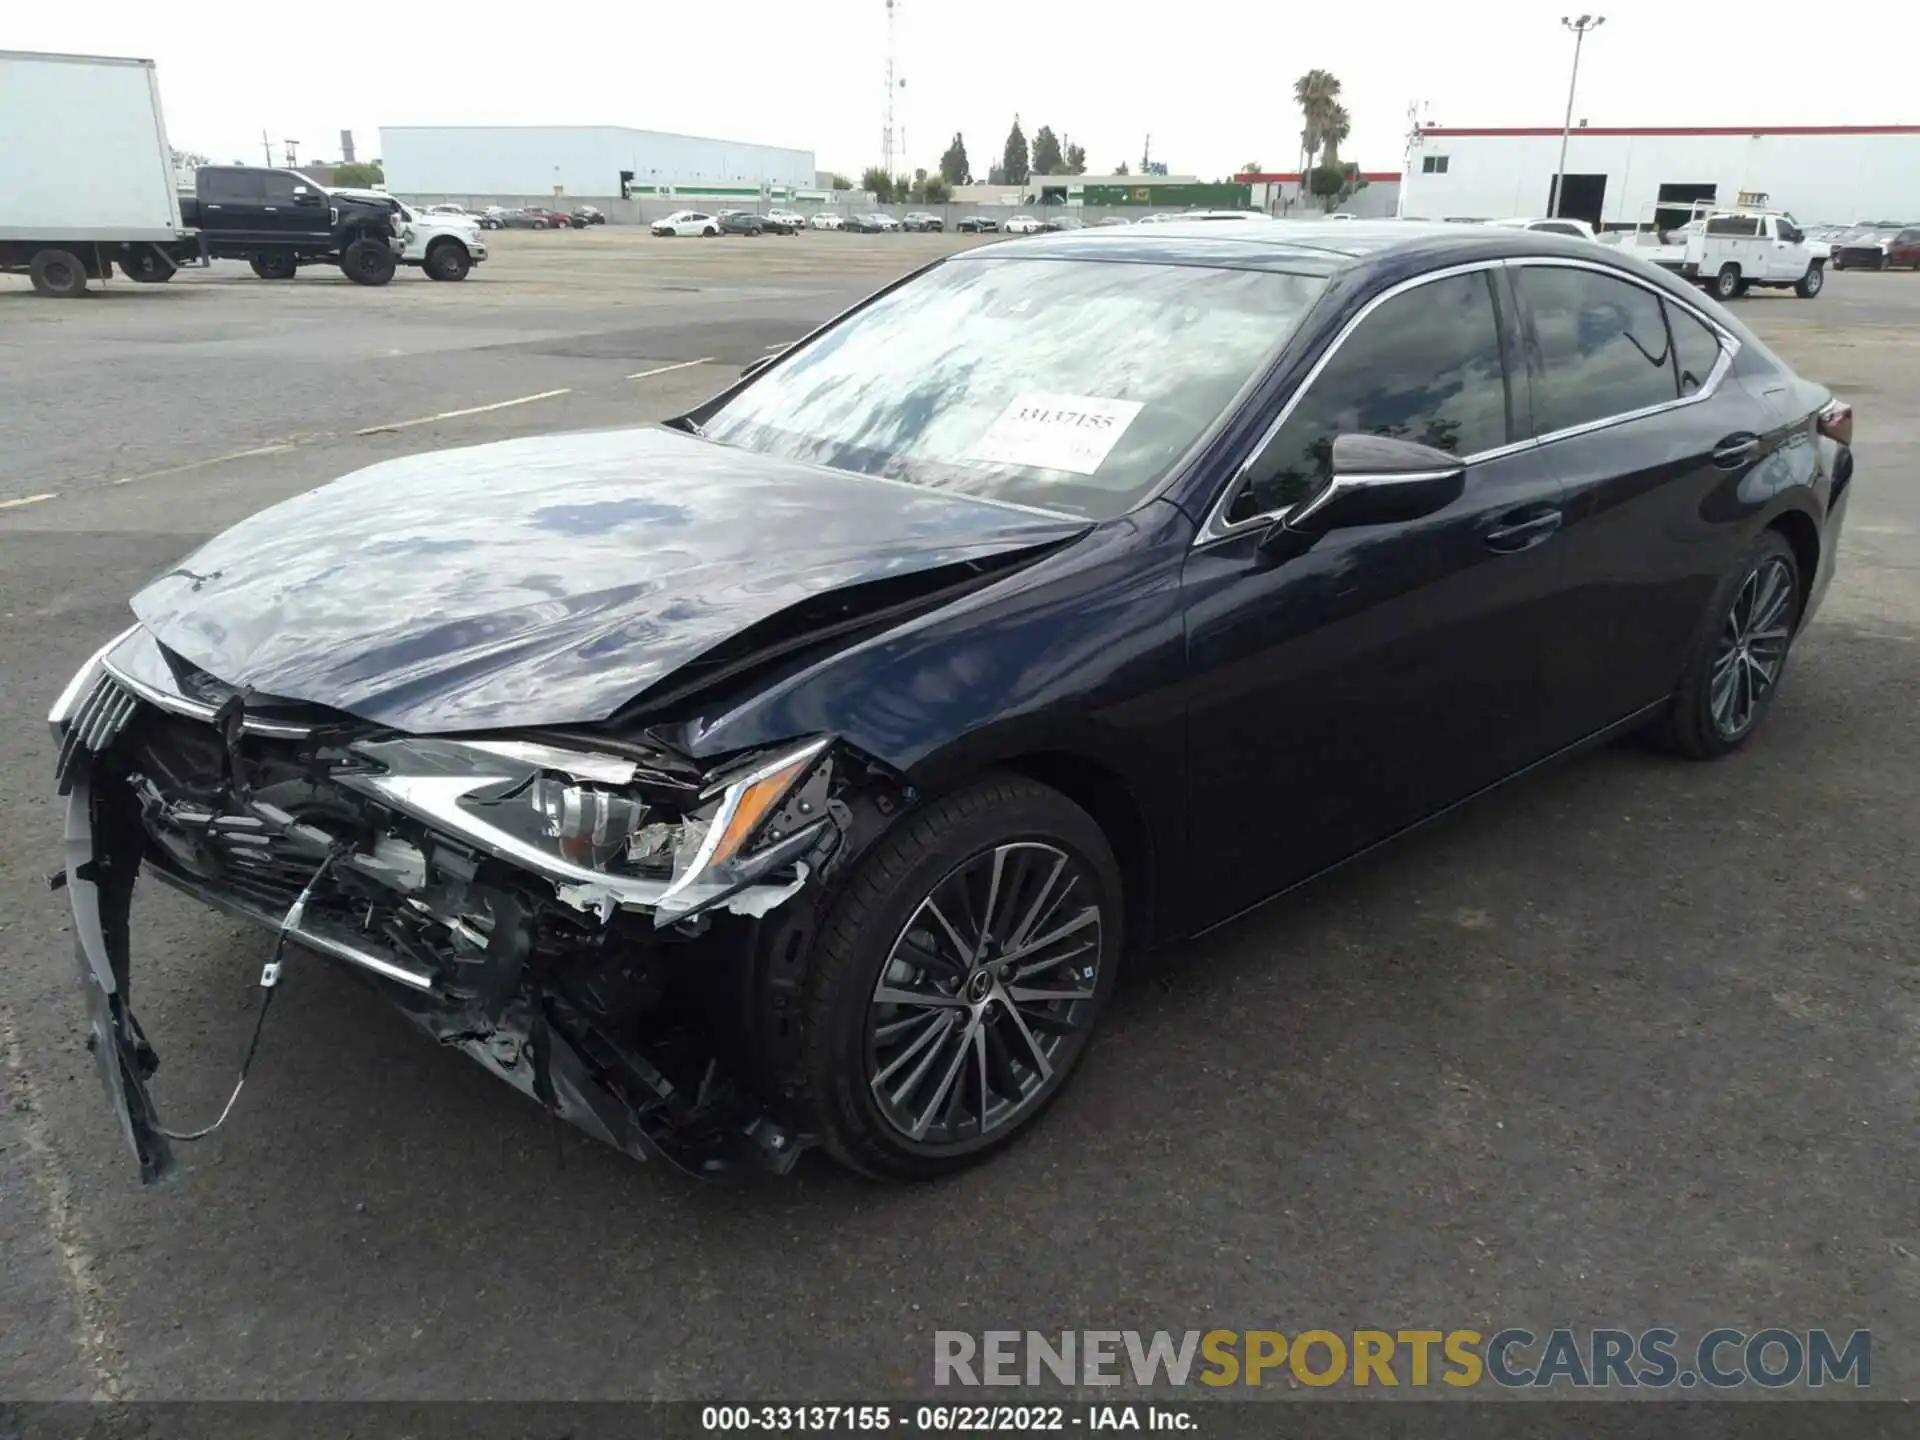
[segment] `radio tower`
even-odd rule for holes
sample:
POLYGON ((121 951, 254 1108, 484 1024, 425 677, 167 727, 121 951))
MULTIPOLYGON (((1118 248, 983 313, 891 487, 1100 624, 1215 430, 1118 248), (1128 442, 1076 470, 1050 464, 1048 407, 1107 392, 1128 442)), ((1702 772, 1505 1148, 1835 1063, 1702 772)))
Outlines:
POLYGON ((886 87, 885 126, 883 134, 883 165, 889 177, 895 175, 896 128, 895 121, 895 91, 904 85, 904 80, 896 78, 895 51, 895 20, 900 0, 884 0, 886 13, 886 42, 885 81, 886 87))

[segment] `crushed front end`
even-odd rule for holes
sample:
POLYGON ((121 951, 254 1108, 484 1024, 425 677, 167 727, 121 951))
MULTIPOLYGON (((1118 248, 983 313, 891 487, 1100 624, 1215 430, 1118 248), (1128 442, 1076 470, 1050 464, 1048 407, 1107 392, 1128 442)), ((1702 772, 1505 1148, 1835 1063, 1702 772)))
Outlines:
POLYGON ((175 1169, 168 1136, 146 1088, 158 1062, 132 1011, 130 909, 135 877, 143 868, 179 891, 364 973, 434 1040, 458 1048, 565 1120, 636 1157, 659 1156, 700 1174, 748 1163, 788 1169, 808 1139, 768 1096, 737 1001, 759 964, 768 913, 786 906, 844 852, 850 820, 842 758, 825 738, 802 740, 707 771, 660 745, 554 732, 455 738, 406 736, 333 711, 237 693, 164 649, 138 626, 104 647, 75 676, 50 713, 66 810, 64 872, 97 1064, 146 1181, 175 1169))

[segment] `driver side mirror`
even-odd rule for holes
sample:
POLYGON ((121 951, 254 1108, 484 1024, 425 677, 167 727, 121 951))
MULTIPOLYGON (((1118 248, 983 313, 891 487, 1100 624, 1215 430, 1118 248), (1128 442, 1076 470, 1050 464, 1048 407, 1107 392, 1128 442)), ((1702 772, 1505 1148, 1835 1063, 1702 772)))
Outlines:
POLYGON ((295 186, 293 193, 293 201, 296 206, 318 206, 321 202, 321 198, 318 193, 305 186, 295 186))
POLYGON ((1465 467, 1456 455, 1430 446, 1393 437, 1345 433, 1335 436, 1331 451, 1331 479, 1325 487, 1271 526, 1259 544, 1265 554, 1301 554, 1322 536, 1333 529, 1403 522, 1424 517, 1448 506, 1464 492, 1465 467))

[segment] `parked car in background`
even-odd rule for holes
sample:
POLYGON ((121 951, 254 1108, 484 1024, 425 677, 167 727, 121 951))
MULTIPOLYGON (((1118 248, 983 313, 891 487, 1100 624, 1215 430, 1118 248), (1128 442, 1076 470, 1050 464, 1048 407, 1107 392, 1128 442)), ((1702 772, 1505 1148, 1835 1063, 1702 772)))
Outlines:
POLYGON ((1080 218, 1072 215, 1050 215, 1042 219, 1042 233, 1051 233, 1071 231, 1085 228, 1084 223, 1080 218))
POLYGON ((752 236, 760 236, 766 228, 763 218, 755 212, 747 211, 728 210, 719 212, 715 218, 721 234, 752 236))
POLYGON ((575 228, 575 223, 571 213, 544 207, 528 207, 526 213, 544 218, 547 228, 558 229, 568 229, 575 228))
POLYGON ((1500 227, 1526 230, 1592 240, 1596 238, 1593 228, 1587 221, 1569 217, 1544 217, 1540 218, 1517 218, 1493 220, 1485 223, 1500 227))
POLYGON ((810 228, 818 230, 839 230, 845 228, 846 217, 835 211, 821 211, 814 214, 808 222, 810 228))
POLYGON ((1096 222, 1099 227, 1106 227, 1126 225, 1133 223, 1129 217, 1118 215, 1108 215, 1101 218, 1096 222))
POLYGON ((1029 235, 1041 233, 1044 228, 1043 222, 1035 216, 1023 213, 1019 213, 1007 218, 999 228, 1007 235, 1029 235))
POLYGON ((850 232, 873 234, 899 231, 901 226, 899 221, 888 215, 877 211, 848 217, 842 228, 850 232))
POLYGON ((944 222, 941 217, 927 212, 910 212, 901 219, 901 228, 906 231, 939 233, 944 230, 944 222))
POLYGON ((1852 233, 1832 246, 1831 265, 1836 269, 1869 269, 1920 268, 1920 227, 1880 227, 1852 233))
POLYGON ((488 206, 479 214, 479 222, 482 229, 489 229, 496 230, 505 228, 505 217, 508 212, 504 207, 496 206, 488 206))
POLYGON ((575 226, 582 227, 605 224, 607 217, 596 207, 589 205, 581 205, 570 212, 570 217, 575 226))
MULTIPOLYGON (((1051 236, 960 253, 903 280, 664 425, 531 437, 393 458, 259 511, 146 583, 49 709, 70 943, 106 1100, 147 1181, 177 1168, 148 1078, 161 1063, 129 1000, 164 988, 170 1033, 202 1030, 191 999, 233 993, 191 925, 132 903, 139 874, 356 971, 431 1036, 623 1152, 713 1173, 734 1165, 786 1171, 809 1143, 866 1175, 924 1181, 980 1163, 1030 1130, 1078 1070, 1125 961, 1181 944, 1542 763, 1635 731, 1694 761, 1738 753, 1764 723, 1796 643, 1830 586, 1854 473, 1851 411, 1691 285, 1596 245, 1488 227, 1356 222, 1337 247, 1317 222, 1244 227, 1169 225, 1127 237, 1051 236)), ((354 1061, 311 1007, 275 1038, 354 1061)), ((1458 1045, 1449 1015, 1398 1015, 1407 1047, 1458 1045)), ((1325 1041, 1359 1043, 1369 1023, 1360 1003, 1315 1020, 1325 1041)), ((1276 1045, 1260 1081, 1310 1074, 1315 1056, 1276 1045)), ((1179 1087, 1207 1058, 1156 1055, 1151 1084, 1179 1087)), ((1261 1023, 1290 1023, 1282 986, 1260 996, 1261 1023)), ((1152 1006, 1132 1006, 1127 1039, 1146 1041, 1152 1006)), ((1635 777, 1653 795, 1688 781, 1651 770, 1635 777)), ((1783 753, 1817 750, 1818 728, 1801 726, 1783 753)))
POLYGON ((764 217, 770 228, 778 227, 778 233, 787 234, 797 234, 808 225, 807 218, 794 211, 776 208, 767 211, 764 217))
POLYGON ((955 224, 955 231, 961 233, 998 233, 1000 225, 998 220, 990 216, 978 214, 964 217, 955 224))
POLYGON ((720 233, 719 221, 713 214, 694 210, 679 210, 651 224, 651 233, 656 236, 714 236, 720 233))

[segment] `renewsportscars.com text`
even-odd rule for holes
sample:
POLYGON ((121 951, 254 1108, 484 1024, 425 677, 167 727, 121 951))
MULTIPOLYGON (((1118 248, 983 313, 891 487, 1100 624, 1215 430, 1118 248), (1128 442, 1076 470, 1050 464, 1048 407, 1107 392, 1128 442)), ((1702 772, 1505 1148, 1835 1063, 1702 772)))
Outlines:
POLYGON ((1871 1386, 1871 1334, 1858 1329, 1838 1338, 1826 1330, 1716 1328, 1685 1344, 1673 1329, 1530 1329, 1511 1327, 1485 1334, 1477 1330, 1227 1331, 1144 1332, 1131 1330, 934 1332, 934 1383, 939 1386, 1104 1385, 1230 1387, 1296 1382, 1308 1386, 1496 1386, 1512 1389, 1681 1388, 1871 1386))

